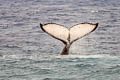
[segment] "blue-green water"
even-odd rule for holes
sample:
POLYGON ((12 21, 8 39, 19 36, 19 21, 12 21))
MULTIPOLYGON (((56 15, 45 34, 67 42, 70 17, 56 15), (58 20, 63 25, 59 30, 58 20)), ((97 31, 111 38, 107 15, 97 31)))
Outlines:
POLYGON ((82 55, 76 55, 62 56, 52 55, 47 56, 39 54, 40 55, 18 55, 4 56, 4 58, 1 58, 0 61, 0 79, 3 80, 119 80, 120 78, 120 61, 119 57, 104 55, 88 55, 90 56, 82 55))
POLYGON ((120 33, 120 0, 0 0, 0 80, 119 80, 120 78, 120 39, 119 35, 120 33), (52 22, 59 24, 65 25, 66 27, 70 27, 76 24, 83 22, 89 22, 94 23, 98 22, 99 24, 98 28, 94 32, 87 36, 73 43, 70 49, 70 55, 66 56, 61 56, 59 55, 64 45, 59 41, 53 38, 42 31, 39 26, 39 23, 49 23, 52 22))

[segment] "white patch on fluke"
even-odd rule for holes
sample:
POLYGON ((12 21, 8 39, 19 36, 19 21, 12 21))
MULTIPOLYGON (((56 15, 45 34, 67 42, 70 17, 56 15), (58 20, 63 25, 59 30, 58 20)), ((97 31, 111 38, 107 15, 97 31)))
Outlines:
POLYGON ((53 23, 50 23, 46 24, 40 24, 40 26, 42 30, 50 35, 55 38, 61 41, 65 44, 65 46, 61 54, 63 55, 67 55, 71 44, 75 41, 81 38, 89 33, 93 31, 97 28, 98 24, 99 23, 94 24, 88 23, 84 23, 78 24, 74 26, 69 29, 64 27, 64 26, 57 24, 53 23))
POLYGON ((50 23, 48 24, 42 25, 41 28, 44 29, 42 30, 46 32, 55 38, 56 38, 63 41, 68 43, 69 41, 71 43, 72 42, 79 39, 80 38, 91 32, 97 27, 98 23, 97 24, 83 23, 76 25, 69 29, 68 29, 61 25, 52 23, 50 23))
POLYGON ((87 24, 80 24, 76 25, 71 28, 70 29, 70 42, 72 42, 84 36, 92 31, 96 28, 96 25, 94 24, 95 25, 91 24, 85 23, 87 24))
POLYGON ((62 40, 66 42, 68 42, 67 37, 68 39, 69 32, 70 31, 66 28, 60 25, 56 24, 45 24, 47 25, 43 25, 42 29, 45 29, 43 30, 52 36, 58 39, 62 40))

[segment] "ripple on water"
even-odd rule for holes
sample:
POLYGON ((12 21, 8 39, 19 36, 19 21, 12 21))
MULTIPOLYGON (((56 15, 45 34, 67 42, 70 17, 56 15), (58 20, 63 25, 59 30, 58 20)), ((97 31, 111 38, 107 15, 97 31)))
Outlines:
POLYGON ((120 37, 118 36, 120 32, 120 23, 119 19, 120 5, 119 7, 120 1, 118 0, 0 0, 0 80, 120 80, 120 59, 119 55, 120 47, 119 42, 120 44, 120 37), (96 31, 85 37, 80 40, 76 41, 76 43, 72 45, 71 50, 75 55, 71 55, 63 56, 57 55, 63 47, 62 43, 50 37, 41 30, 38 23, 49 23, 51 22, 62 24, 69 27, 73 25, 83 22, 89 22, 94 23, 98 22, 100 23, 96 31), (105 54, 111 54, 109 55, 103 55, 105 54))

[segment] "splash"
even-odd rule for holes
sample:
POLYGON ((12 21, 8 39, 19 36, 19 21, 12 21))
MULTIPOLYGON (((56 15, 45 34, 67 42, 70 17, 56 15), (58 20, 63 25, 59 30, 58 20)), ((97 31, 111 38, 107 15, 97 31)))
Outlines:
POLYGON ((120 57, 108 55, 58 55, 60 56, 56 56, 56 58, 118 58, 120 57))

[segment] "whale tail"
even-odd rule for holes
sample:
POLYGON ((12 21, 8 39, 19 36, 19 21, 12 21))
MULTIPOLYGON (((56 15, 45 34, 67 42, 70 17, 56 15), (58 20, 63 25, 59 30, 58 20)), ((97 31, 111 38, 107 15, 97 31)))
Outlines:
POLYGON ((81 23, 74 26, 69 29, 64 27, 64 26, 57 24, 53 23, 49 23, 47 24, 40 24, 40 26, 42 30, 50 35, 55 38, 61 41, 65 44, 65 46, 61 54, 61 55, 65 55, 69 54, 69 49, 71 44, 77 40, 90 33, 91 32, 92 32, 97 28, 98 24, 99 23, 94 24, 90 23, 81 23))

